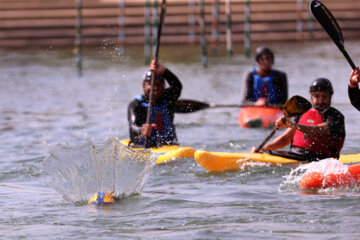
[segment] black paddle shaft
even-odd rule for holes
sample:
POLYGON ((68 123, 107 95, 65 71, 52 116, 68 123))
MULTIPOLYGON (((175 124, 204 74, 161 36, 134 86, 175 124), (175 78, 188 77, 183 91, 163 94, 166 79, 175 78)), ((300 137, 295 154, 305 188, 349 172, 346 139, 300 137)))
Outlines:
POLYGON ((157 37, 157 42, 155 52, 155 61, 158 62, 158 56, 160 43, 160 39, 162 30, 162 28, 164 21, 166 13, 166 0, 163 0, 162 3, 161 8, 160 19, 158 28, 157 37))
MULTIPOLYGON (((157 35, 157 39, 155 53, 154 55, 155 59, 155 65, 158 61, 158 54, 159 52, 160 40, 162 28, 164 22, 166 11, 166 0, 163 0, 162 2, 161 9, 160 18, 157 35)), ((155 75, 155 73, 153 72, 151 77, 150 88, 149 101, 149 105, 146 118, 146 124, 150 124, 150 120, 151 116, 153 99, 153 90, 155 75)), ((146 136, 144 147, 148 149, 148 145, 147 138, 146 136)))
POLYGON ((313 15, 337 46, 338 48, 343 54, 354 71, 356 67, 346 50, 344 46, 344 41, 340 26, 337 22, 337 21, 330 11, 328 10, 324 4, 319 1, 315 0, 313 0, 310 4, 310 9, 313 15))
POLYGON ((268 135, 264 141, 259 145, 255 151, 257 153, 261 150, 264 145, 268 142, 279 129, 280 128, 274 127, 276 128, 273 128, 272 132, 268 135))
MULTIPOLYGON (((236 108, 255 107, 263 107, 263 106, 246 105, 242 104, 220 104, 208 103, 195 100, 183 99, 178 99, 180 100, 175 101, 175 105, 180 108, 184 109, 188 108, 190 110, 179 111, 183 113, 190 112, 206 109, 211 108, 236 108)), ((264 107, 270 108, 280 108, 284 107, 280 104, 272 104, 264 107)))

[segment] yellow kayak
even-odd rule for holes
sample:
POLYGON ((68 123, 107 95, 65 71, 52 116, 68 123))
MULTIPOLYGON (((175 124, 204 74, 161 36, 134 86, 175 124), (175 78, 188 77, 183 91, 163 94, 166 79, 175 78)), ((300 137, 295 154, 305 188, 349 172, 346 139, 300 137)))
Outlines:
MULTIPOLYGON (((202 150, 197 150, 194 155, 195 160, 203 167, 209 171, 221 172, 238 170, 242 168, 246 162, 258 162, 274 164, 286 164, 299 163, 300 161, 295 160, 287 158, 264 153, 252 153, 230 152, 209 152, 202 150)), ((340 155, 340 162, 345 163, 349 163, 360 162, 360 154, 348 154, 346 155, 340 155)))
MULTIPOLYGON (((152 152, 159 153, 163 153, 163 154, 159 156, 156 163, 158 164, 162 164, 177 160, 178 159, 185 158, 189 158, 193 157, 196 150, 194 148, 190 147, 185 147, 177 145, 166 145, 156 148, 149 148, 152 152)), ((124 145, 128 146, 129 142, 129 139, 125 139, 120 141, 124 145)), ((145 148, 131 148, 134 150, 142 150, 145 148)))

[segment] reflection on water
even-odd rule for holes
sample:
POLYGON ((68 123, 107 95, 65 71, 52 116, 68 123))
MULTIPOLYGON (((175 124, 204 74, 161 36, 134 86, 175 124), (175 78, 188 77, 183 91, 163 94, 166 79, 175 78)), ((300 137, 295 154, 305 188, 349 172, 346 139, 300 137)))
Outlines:
POLYGON ((79 145, 61 144, 57 144, 51 147, 49 151, 49 156, 44 162, 44 169, 48 177, 48 183, 67 199, 73 202, 79 202, 88 201, 91 195, 98 191, 105 192, 111 189, 117 197, 125 197, 140 193, 156 161, 157 157, 148 150, 134 151, 122 144, 115 138, 110 138, 102 144, 95 144, 90 141, 86 144, 79 145))
MULTIPOLYGON (((128 137, 127 104, 138 94, 142 93, 142 75, 149 67, 144 65, 143 47, 128 47, 124 55, 119 55, 114 47, 105 45, 98 49, 84 49, 84 76, 78 79, 72 49, 0 50, 0 181, 1 207, 0 230, 3 237, 31 239, 77 238, 82 239, 114 238, 213 239, 252 239, 335 238, 358 237, 359 190, 337 190, 324 197, 321 192, 310 195, 302 195, 296 175, 292 185, 281 185, 293 166, 271 166, 265 165, 249 166, 242 171, 215 174, 206 171, 191 158, 153 168, 145 184, 146 174, 150 173, 151 164, 131 161, 139 157, 111 140, 103 141, 113 135, 122 140, 128 137), (79 206, 63 199, 61 195, 73 201, 83 203, 96 192, 114 189, 119 194, 139 193, 144 185, 143 194, 124 199, 109 209, 79 206), (42 183, 45 177, 60 193, 42 183), (118 156, 120 149, 131 156, 118 156), (89 138, 103 145, 87 142, 89 138), (46 175, 40 170, 45 165, 46 175), (42 163, 50 152, 52 156, 42 163), (54 145, 49 151, 48 145, 54 145)), ((305 42, 266 43, 275 53, 275 67, 287 73, 289 82, 289 95, 300 95, 310 100, 308 87, 316 77, 327 77, 332 81, 335 91, 331 103, 345 115, 347 134, 342 154, 360 152, 360 113, 350 105, 347 93, 347 83, 351 68, 332 41, 305 42)), ((253 56, 247 59, 243 54, 241 45, 235 44, 234 57, 228 58, 224 49, 217 55, 210 53, 208 69, 202 68, 200 46, 160 46, 160 62, 173 71, 182 81, 183 87, 181 98, 198 100, 218 104, 240 104, 243 73, 256 64, 253 56)), ((205 110, 189 114, 179 114, 175 116, 178 138, 181 145, 212 151, 247 152, 254 146, 258 146, 269 133, 270 129, 245 129, 238 127, 238 108, 218 108, 205 110)), ((360 57, 360 41, 346 41, 347 50, 356 63, 360 57)), ((141 159, 150 159, 147 152, 141 159)))

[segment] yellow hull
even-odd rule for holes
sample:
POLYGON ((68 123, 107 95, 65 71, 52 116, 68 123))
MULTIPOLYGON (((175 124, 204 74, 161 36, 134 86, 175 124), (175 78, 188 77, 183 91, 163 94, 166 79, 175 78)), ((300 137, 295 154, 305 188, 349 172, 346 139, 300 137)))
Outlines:
MULTIPOLYGON (((246 162, 259 162, 275 164, 286 164, 299 163, 299 161, 282 157, 272 155, 263 153, 251 153, 229 152, 209 152, 202 150, 197 150, 194 155, 195 160, 203 167, 209 171, 223 172, 228 171, 233 171, 241 169, 246 162)), ((346 155, 340 155, 340 162, 347 163, 360 162, 360 154, 350 154, 346 155)))
MULTIPOLYGON (((159 156, 156 163, 158 164, 162 164, 177 160, 177 159, 186 158, 190 158, 194 157, 195 149, 191 147, 185 147, 177 145, 166 145, 156 148, 149 148, 152 152, 159 153, 163 153, 163 154, 159 156)), ((120 142, 128 147, 129 139, 125 139, 120 141, 120 142)), ((134 150, 143 150, 143 148, 131 148, 134 150)))

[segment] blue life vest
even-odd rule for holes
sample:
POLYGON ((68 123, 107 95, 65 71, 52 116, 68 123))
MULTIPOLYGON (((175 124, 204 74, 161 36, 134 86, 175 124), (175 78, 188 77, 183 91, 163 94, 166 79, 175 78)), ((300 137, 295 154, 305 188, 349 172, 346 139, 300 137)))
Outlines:
MULTIPOLYGON (((159 107, 153 106, 152 105, 152 109, 150 123, 154 123, 158 126, 152 129, 151 137, 147 137, 147 144, 152 147, 155 146, 170 145, 177 144, 177 139, 174 125, 170 117, 167 106, 168 106, 167 102, 165 99, 159 107)), ((140 144, 145 144, 145 137, 141 137, 138 142, 140 144)), ((149 103, 142 102, 142 106, 147 108, 149 107, 149 103)), ((135 98, 142 101, 142 96, 138 94, 135 98)))
POLYGON ((276 104, 279 103, 279 98, 278 93, 274 85, 274 75, 272 74, 264 78, 262 78, 258 75, 256 73, 256 68, 253 68, 251 72, 254 80, 253 91, 253 101, 257 101, 260 97, 266 97, 268 103, 272 104, 276 104))

